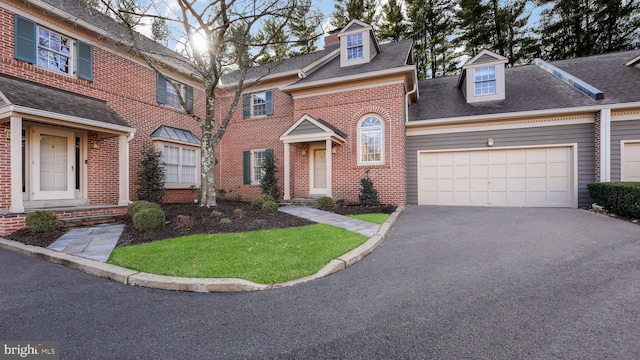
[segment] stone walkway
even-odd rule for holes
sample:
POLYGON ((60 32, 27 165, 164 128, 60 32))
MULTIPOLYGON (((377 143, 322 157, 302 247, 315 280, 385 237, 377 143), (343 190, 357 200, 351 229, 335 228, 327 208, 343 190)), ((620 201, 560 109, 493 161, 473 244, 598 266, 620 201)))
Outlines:
POLYGON ((292 215, 307 219, 314 222, 326 224, 338 227, 369 237, 373 236, 379 230, 380 225, 348 217, 330 212, 308 207, 293 205, 280 207, 279 211, 292 215))
POLYGON ((124 228, 124 224, 105 224, 91 227, 79 228, 73 228, 49 246, 49 249, 66 253, 102 262, 106 262, 115 247, 124 228))

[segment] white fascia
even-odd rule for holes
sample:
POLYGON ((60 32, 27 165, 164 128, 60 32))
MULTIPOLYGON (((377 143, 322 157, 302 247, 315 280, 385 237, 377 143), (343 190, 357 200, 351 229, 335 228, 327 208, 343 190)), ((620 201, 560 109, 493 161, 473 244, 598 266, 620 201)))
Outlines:
POLYGON ((527 117, 542 116, 559 115, 573 113, 597 112, 605 109, 617 110, 631 108, 640 107, 640 102, 612 104, 567 108, 538 110, 515 112, 468 116, 435 119, 429 120, 423 120, 411 121, 406 124, 407 127, 454 123, 460 123, 478 121, 490 120, 511 119, 527 117))
POLYGON ((358 74, 347 76, 327 79, 306 83, 298 84, 294 84, 282 87, 281 90, 284 92, 297 90, 325 85, 330 85, 338 83, 342 83, 350 81, 374 77, 398 74, 406 73, 411 71, 415 73, 415 66, 409 65, 405 65, 405 66, 360 74, 358 74))
POLYGON ((102 122, 100 121, 88 119, 67 115, 41 110, 16 105, 12 105, 8 108, 8 112, 15 113, 37 116, 71 123, 93 128, 98 131, 110 130, 116 133, 135 133, 136 129, 130 127, 102 122))

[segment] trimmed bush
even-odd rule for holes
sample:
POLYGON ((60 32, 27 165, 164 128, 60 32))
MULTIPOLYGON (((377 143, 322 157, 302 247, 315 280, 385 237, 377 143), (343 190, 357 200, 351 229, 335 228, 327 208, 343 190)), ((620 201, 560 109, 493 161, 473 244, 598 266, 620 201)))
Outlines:
POLYGON ((138 200, 128 205, 128 214, 133 217, 136 214, 140 211, 144 209, 152 208, 161 209, 160 205, 146 200, 138 200))
POLYGON ((270 195, 264 195, 262 198, 263 202, 270 201, 276 202, 275 198, 270 195))
POLYGON ((262 207, 264 203, 264 202, 263 198, 259 198, 251 201, 251 206, 256 209, 260 210, 262 207))
POLYGON ((334 201, 331 197, 327 196, 323 196, 317 199, 317 201, 320 208, 320 209, 325 210, 330 210, 335 206, 335 202, 334 201))
POLYGON ((25 221, 26 228, 30 231, 40 233, 52 231, 56 229, 58 223, 58 219, 56 215, 51 211, 44 211, 36 211, 27 215, 25 221))
POLYGON ((163 156, 162 152, 156 150, 152 147, 146 145, 143 147, 142 154, 141 169, 138 175, 140 186, 137 191, 138 199, 143 200, 147 200, 156 203, 161 203, 165 192, 165 172, 163 162, 163 156))
POLYGON ((165 225, 165 215, 163 211, 159 208, 145 208, 136 213, 133 217, 133 223, 135 228, 139 230, 147 230, 159 228, 165 225))
POLYGON ((262 208, 261 207, 262 212, 269 214, 275 214, 278 210, 279 206, 278 205, 275 201, 272 201, 268 200, 263 203, 262 208))
POLYGON ((260 184, 262 189, 262 193, 269 195, 274 199, 278 199, 280 196, 280 189, 277 184, 278 180, 276 176, 278 170, 276 166, 276 161, 272 150, 268 150, 265 152, 265 156, 262 168, 264 172, 260 184))
POLYGON ((219 221, 220 224, 231 224, 232 222, 233 221, 229 218, 221 218, 219 221))
POLYGON ((620 182, 616 183, 593 183, 586 185, 592 199, 598 204, 603 206, 617 215, 627 217, 640 218, 640 182, 620 182))

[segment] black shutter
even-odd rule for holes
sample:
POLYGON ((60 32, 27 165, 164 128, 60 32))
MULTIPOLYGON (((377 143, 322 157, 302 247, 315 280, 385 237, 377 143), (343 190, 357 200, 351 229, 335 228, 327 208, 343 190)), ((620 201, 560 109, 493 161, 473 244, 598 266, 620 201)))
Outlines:
POLYGON ((190 86, 185 85, 185 100, 188 111, 193 111, 193 88, 190 86))
POLYGON ((251 161, 250 157, 251 155, 250 151, 244 151, 243 154, 243 183, 246 184, 250 184, 251 182, 251 170, 250 172, 251 161))
POLYGON ((167 102, 167 81, 161 74, 157 73, 157 86, 156 91, 157 97, 157 101, 162 104, 166 104, 167 102))
POLYGON ((265 114, 268 115, 272 115, 273 113, 273 90, 267 90, 265 93, 265 100, 266 98, 265 105, 265 114))
POLYGON ((243 94, 243 118, 246 118, 251 116, 250 99, 251 94, 243 94))
POLYGON ((36 25, 33 21, 20 17, 16 15, 15 18, 14 55, 16 59, 25 61, 35 65, 36 62, 36 25))

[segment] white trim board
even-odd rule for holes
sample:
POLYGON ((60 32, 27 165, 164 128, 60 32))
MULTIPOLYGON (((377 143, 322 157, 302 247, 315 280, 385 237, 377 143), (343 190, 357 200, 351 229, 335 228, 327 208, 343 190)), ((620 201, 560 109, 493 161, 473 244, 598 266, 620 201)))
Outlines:
POLYGON ((489 131, 500 130, 506 130, 541 127, 558 126, 582 124, 591 124, 595 121, 593 117, 581 117, 581 118, 558 120, 552 120, 548 121, 542 120, 535 120, 529 121, 515 120, 512 122, 496 124, 487 123, 481 124, 463 125, 465 124, 435 126, 430 129, 415 129, 408 128, 406 134, 408 136, 416 136, 442 134, 469 132, 489 131))

